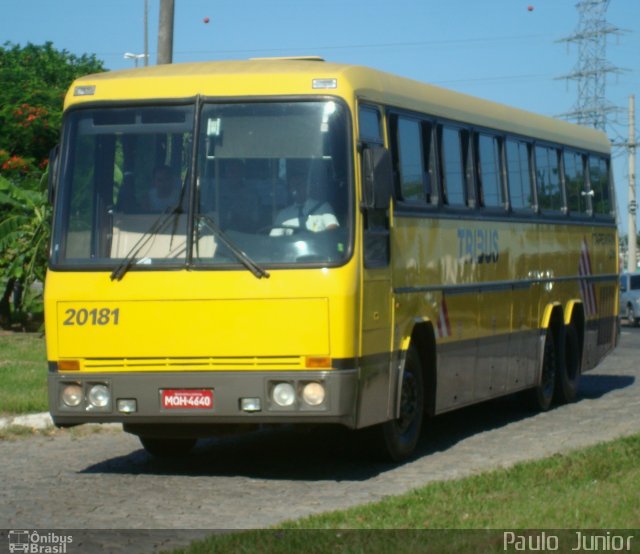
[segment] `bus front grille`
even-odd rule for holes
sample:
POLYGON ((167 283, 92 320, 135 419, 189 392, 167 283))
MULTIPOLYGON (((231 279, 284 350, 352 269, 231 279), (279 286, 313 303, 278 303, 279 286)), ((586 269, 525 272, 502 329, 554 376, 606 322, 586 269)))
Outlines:
POLYGON ((123 372, 132 371, 205 371, 246 370, 296 370, 305 368, 304 357, 298 356, 288 356, 286 357, 198 357, 188 358, 184 357, 176 358, 96 358, 84 359, 81 363, 82 371, 91 372, 119 371, 123 372))

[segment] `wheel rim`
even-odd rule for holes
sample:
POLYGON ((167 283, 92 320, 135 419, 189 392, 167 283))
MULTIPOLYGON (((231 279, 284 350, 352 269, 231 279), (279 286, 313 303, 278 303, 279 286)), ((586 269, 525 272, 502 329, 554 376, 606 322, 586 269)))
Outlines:
POLYGON ((542 391, 545 397, 551 397, 554 391, 556 375, 555 351, 553 341, 547 340, 545 346, 545 355, 542 379, 542 391))
POLYGON ((398 429, 402 433, 407 432, 415 420, 415 416, 418 410, 418 393, 416 385, 416 378, 412 371, 406 370, 403 377, 401 394, 400 413, 397 422, 398 429))

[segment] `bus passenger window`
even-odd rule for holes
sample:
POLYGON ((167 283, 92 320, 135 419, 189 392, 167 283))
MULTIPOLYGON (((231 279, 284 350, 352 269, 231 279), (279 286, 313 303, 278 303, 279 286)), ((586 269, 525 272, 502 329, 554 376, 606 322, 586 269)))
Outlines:
POLYGON ((500 138, 482 134, 478 136, 478 176, 480 181, 479 185, 481 205, 488 207, 503 207, 504 203, 502 182, 501 175, 500 150, 500 138))
POLYGON ((417 120, 411 120, 401 117, 398 121, 398 142, 399 172, 401 196, 404 202, 415 204, 425 204, 426 199, 420 124, 417 120))
POLYGON ((536 178, 538 198, 538 206, 541 211, 560 211, 564 206, 560 184, 559 173, 559 162, 557 149, 549 147, 536 146, 535 150, 536 168, 536 178))
POLYGON ((594 215, 611 215, 612 210, 610 193, 609 189, 608 166, 607 161, 603 158, 595 156, 590 156, 589 161, 589 175, 590 189, 592 192, 592 207, 594 215))
POLYGON ((506 143, 507 164, 508 182, 511 208, 515 210, 531 210, 532 204, 532 195, 530 161, 527 142, 525 142, 508 139, 506 143))
POLYGON ((360 139, 365 142, 383 143, 380 121, 380 113, 376 108, 367 106, 361 106, 359 109, 359 119, 360 139))
POLYGON ((462 150, 461 133, 460 129, 449 127, 442 127, 440 139, 442 160, 442 170, 444 182, 445 198, 445 203, 452 206, 467 206, 465 179, 462 150))
POLYGON ((571 214, 584 214, 588 213, 588 207, 585 183, 584 159, 582 155, 576 152, 569 150, 565 150, 563 158, 564 160, 564 175, 568 209, 571 214))

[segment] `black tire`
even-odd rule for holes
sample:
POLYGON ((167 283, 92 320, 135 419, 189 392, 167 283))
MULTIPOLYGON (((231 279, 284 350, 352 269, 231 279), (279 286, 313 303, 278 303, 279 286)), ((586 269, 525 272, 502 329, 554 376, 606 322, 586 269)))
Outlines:
POLYGON ((636 327, 640 324, 640 318, 637 318, 633 307, 630 303, 627 306, 626 320, 627 319, 629 325, 636 327))
POLYGON ((162 459, 176 459, 187 455, 192 450, 198 440, 194 438, 161 438, 140 436, 139 438, 145 450, 154 457, 162 459))
POLYGON ((539 411, 545 411, 549 410, 552 404, 555 390, 556 376, 558 372, 558 352, 556 346, 556 341, 552 328, 548 328, 546 333, 540 383, 534 388, 529 391, 529 403, 534 410, 539 411))
POLYGON ((564 363, 559 365, 556 377, 556 390, 555 388, 556 399, 558 403, 570 403, 576 401, 578 386, 581 374, 581 354, 579 341, 577 331, 573 325, 569 325, 565 327, 564 350, 564 363))
POLYGON ((410 346, 407 353, 401 387, 400 402, 400 416, 396 419, 388 421, 369 430, 370 435, 368 441, 377 457, 386 461, 399 462, 406 459, 413 453, 420 437, 424 412, 424 402, 423 373, 419 355, 415 347, 410 346))

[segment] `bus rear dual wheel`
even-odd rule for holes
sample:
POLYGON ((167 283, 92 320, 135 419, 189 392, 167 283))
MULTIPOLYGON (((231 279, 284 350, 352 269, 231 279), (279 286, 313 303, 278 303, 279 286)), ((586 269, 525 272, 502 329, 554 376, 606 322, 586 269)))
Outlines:
POLYGON ((548 329, 545 340, 541 381, 539 385, 530 391, 531 404, 536 410, 545 411, 549 410, 554 400, 560 404, 575 402, 577 395, 577 390, 581 372, 581 352, 577 332, 574 326, 571 324, 564 327, 560 336, 561 344, 557 344, 558 339, 552 329, 548 329))

